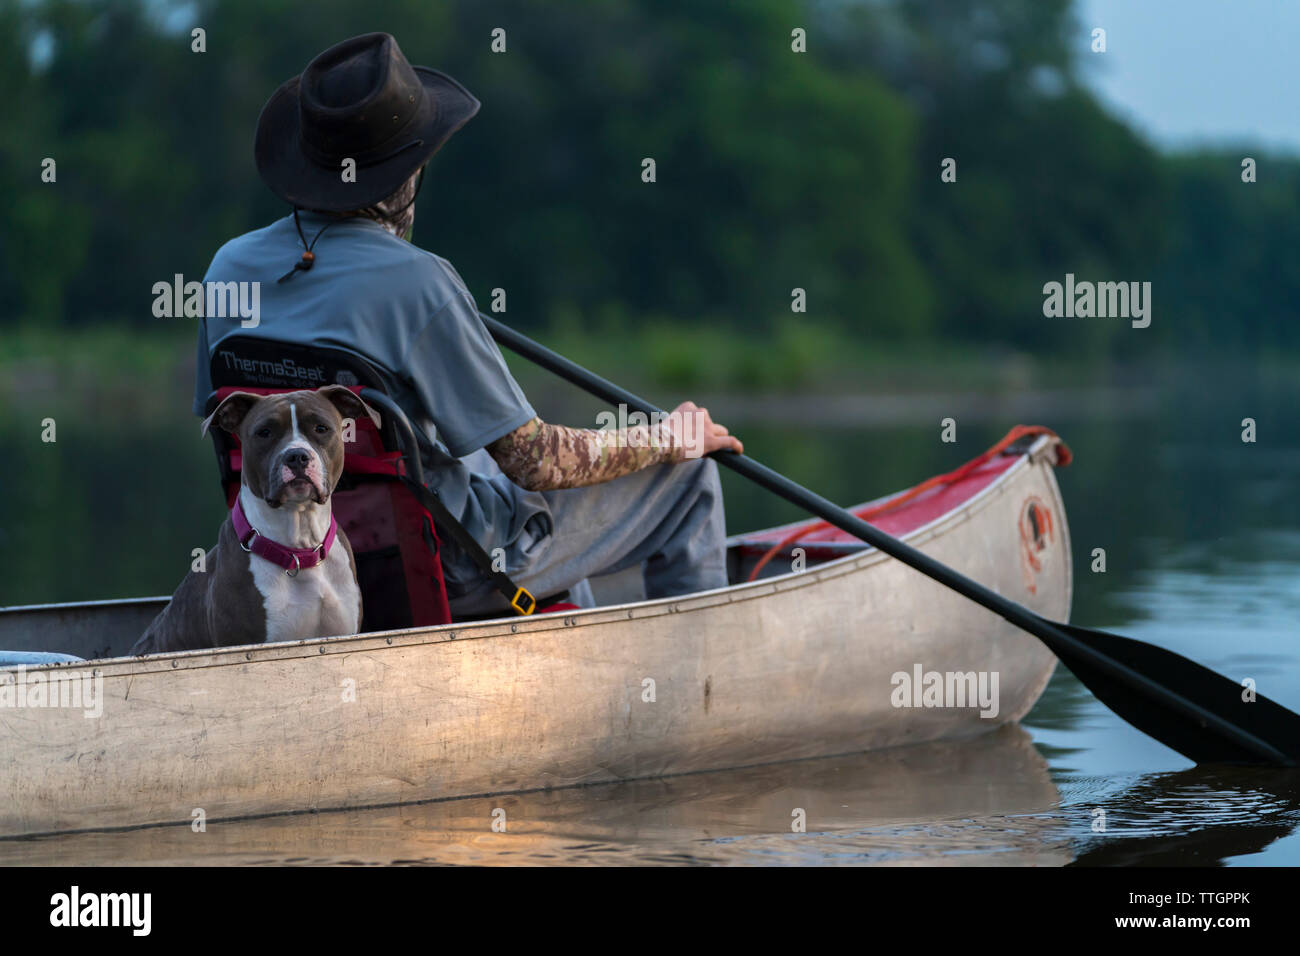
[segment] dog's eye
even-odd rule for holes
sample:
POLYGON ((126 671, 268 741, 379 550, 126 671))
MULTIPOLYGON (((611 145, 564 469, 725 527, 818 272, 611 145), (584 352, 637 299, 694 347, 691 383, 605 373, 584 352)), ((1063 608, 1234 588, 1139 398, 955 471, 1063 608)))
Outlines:
POLYGON ((330 430, 328 426, 323 424, 316 424, 315 429, 316 433, 321 434, 327 434, 330 430))
POLYGON ((268 427, 264 427, 259 429, 254 433, 255 437, 264 439, 270 437, 271 433, 271 429, 268 427))

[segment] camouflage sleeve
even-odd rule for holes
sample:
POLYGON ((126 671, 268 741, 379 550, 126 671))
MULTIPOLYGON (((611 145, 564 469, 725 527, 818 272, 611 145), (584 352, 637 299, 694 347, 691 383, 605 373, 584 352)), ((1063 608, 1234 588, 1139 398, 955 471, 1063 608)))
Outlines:
POLYGON ((527 491, 541 491, 588 486, 611 480, 656 464, 680 461, 684 456, 683 445, 665 423, 629 427, 620 430, 604 429, 579 429, 549 424, 535 419, 490 444, 487 449, 504 473, 527 491))

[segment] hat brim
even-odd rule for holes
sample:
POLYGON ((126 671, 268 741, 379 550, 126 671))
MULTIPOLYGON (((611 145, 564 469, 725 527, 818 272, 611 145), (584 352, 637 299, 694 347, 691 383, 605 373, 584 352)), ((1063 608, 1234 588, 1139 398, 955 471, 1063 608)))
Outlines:
POLYGON ((446 141, 478 112, 481 103, 457 81, 438 70, 417 66, 413 68, 425 89, 425 98, 410 127, 409 137, 422 141, 419 146, 404 150, 380 163, 358 169, 355 182, 343 182, 341 169, 327 168, 306 155, 300 143, 300 116, 298 106, 299 76, 286 81, 268 100, 259 117, 255 141, 255 157, 258 170, 267 186, 280 198, 298 207, 336 212, 358 209, 376 204, 392 194, 436 153, 446 141))

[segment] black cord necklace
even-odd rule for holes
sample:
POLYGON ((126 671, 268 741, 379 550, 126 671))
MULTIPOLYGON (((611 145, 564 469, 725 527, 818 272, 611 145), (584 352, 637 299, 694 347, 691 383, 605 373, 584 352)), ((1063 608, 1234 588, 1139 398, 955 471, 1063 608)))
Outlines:
MULTIPOLYGON (((299 261, 295 263, 292 269, 277 280, 277 284, 285 281, 293 276, 297 271, 309 271, 314 264, 315 258, 313 247, 325 230, 343 219, 335 219, 321 227, 308 244, 299 219, 299 207, 295 205, 293 209, 293 216, 295 225, 304 249, 299 261)), ((391 214, 388 218, 393 219, 400 215, 413 205, 420 192, 424 176, 425 170, 421 168, 416 187, 411 199, 402 207, 391 214)))
POLYGON ((292 277, 298 271, 307 271, 312 268, 315 258, 313 247, 325 230, 342 220, 337 219, 327 223, 319 229, 309 244, 306 239, 299 218, 299 208, 295 205, 293 209, 294 222, 301 240, 305 248, 299 261, 295 263, 292 269, 278 279, 276 283, 281 283, 292 277))

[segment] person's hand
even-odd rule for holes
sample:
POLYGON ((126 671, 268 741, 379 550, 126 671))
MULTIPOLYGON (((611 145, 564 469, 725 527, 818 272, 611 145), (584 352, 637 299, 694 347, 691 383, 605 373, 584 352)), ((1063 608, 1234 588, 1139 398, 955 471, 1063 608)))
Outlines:
POLYGON ((713 421, 707 411, 689 400, 678 405, 669 415, 665 421, 679 441, 675 458, 679 461, 701 457, 717 450, 730 450, 743 454, 743 445, 740 440, 730 434, 726 427, 713 421))

